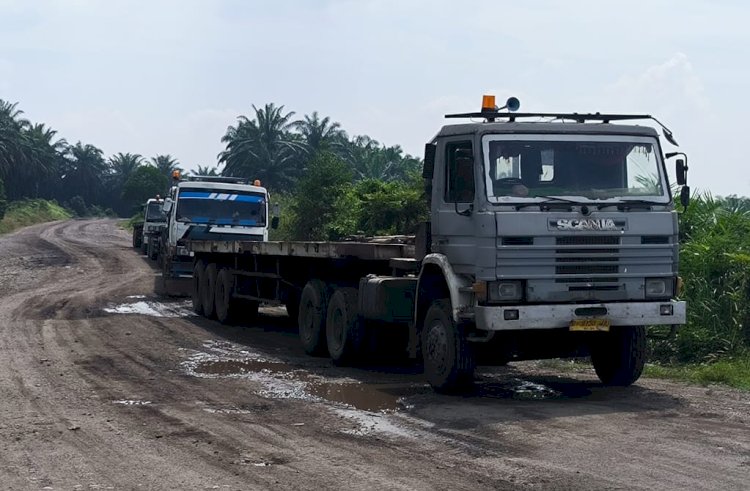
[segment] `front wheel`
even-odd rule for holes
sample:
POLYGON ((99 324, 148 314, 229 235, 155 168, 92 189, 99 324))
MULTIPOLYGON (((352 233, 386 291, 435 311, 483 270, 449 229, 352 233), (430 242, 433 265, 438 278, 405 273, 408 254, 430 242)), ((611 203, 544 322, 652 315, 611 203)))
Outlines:
POLYGON ((195 263, 193 271, 191 297, 193 310, 196 314, 201 315, 203 314, 203 307, 201 287, 204 280, 205 270, 205 263, 201 260, 199 260, 195 263))
POLYGON ((215 318, 215 289, 217 274, 217 265, 214 263, 210 263, 205 268, 205 272, 202 280, 200 284, 201 300, 204 316, 208 318, 215 318))
POLYGON ((613 327, 609 333, 603 333, 601 338, 595 342, 591 349, 591 358, 596 374, 605 385, 620 386, 629 386, 639 379, 645 366, 647 345, 646 340, 646 330, 644 326, 637 326, 633 327, 613 327))
POLYGON ((422 330, 422 347, 424 366, 424 372, 428 381, 433 388, 440 392, 455 392, 467 389, 472 383, 475 366, 475 362, 471 347, 461 329, 453 319, 449 299, 434 300, 427 312, 422 330))

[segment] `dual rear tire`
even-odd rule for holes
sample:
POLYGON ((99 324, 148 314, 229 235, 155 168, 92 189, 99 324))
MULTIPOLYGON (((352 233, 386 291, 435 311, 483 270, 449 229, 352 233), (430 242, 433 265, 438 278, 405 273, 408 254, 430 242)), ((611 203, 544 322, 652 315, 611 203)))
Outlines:
POLYGON ((239 299, 234 296, 234 278, 231 271, 227 268, 221 268, 213 263, 207 265, 200 260, 195 263, 193 272, 192 305, 195 313, 210 318, 215 318, 225 325, 237 322, 241 318, 252 318, 257 316, 259 306, 258 302, 239 299))

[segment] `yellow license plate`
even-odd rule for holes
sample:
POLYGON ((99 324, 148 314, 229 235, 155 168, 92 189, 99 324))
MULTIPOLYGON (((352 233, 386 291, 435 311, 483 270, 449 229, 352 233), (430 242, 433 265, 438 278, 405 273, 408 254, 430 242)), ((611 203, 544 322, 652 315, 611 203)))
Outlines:
POLYGON ((610 321, 607 319, 577 319, 571 321, 569 328, 570 331, 595 331, 608 332, 610 329, 610 321))

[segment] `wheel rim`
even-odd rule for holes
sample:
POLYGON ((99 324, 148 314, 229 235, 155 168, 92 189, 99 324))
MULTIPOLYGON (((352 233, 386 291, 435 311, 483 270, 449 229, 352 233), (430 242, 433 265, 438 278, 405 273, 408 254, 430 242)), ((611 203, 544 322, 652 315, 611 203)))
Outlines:
POLYGON ((445 372, 445 368, 448 350, 448 338, 441 322, 435 321, 429 328, 426 343, 427 362, 437 374, 441 375, 445 372))

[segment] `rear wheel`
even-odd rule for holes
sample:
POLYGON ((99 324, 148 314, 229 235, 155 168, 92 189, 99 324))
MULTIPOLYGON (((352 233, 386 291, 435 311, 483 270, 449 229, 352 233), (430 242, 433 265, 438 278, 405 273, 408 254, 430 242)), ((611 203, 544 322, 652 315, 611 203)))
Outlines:
POLYGON ((360 354, 363 337, 363 327, 357 311, 357 302, 358 294, 356 288, 340 288, 335 291, 331 297, 327 310, 326 325, 326 335, 328 351, 336 364, 345 364, 350 363, 360 354))
POLYGON ((201 299, 204 316, 208 318, 213 318, 215 315, 215 289, 217 274, 217 267, 215 263, 211 263, 206 266, 205 273, 201 282, 201 299))
POLYGON ((645 366, 647 344, 646 340, 646 330, 644 326, 637 326, 633 327, 613 327, 610 332, 602 334, 602 338, 591 347, 591 357, 594 368, 600 380, 606 385, 619 386, 629 386, 639 379, 645 366))
POLYGON ((471 347, 463 334, 461 329, 453 319, 449 299, 438 299, 433 302, 427 311, 422 331, 422 346, 424 366, 424 372, 429 383, 436 390, 442 392, 456 392, 468 389, 473 381, 475 363, 471 347))
POLYGON ((327 349, 325 335, 325 323, 327 312, 329 296, 328 289, 323 281, 314 279, 307 282, 302 292, 299 306, 298 321, 299 335, 305 352, 311 355, 325 355, 327 349))
POLYGON ((203 315, 203 306, 201 294, 201 286, 204 280, 205 270, 205 264, 202 260, 198 260, 194 265, 192 283, 191 300, 192 298, 192 307, 194 312, 199 315, 203 315))
POLYGON ((234 278, 230 271, 226 268, 222 268, 217 275, 215 287, 215 304, 216 316, 219 321, 224 324, 228 324, 234 322, 238 316, 238 301, 233 297, 234 283, 234 278))

